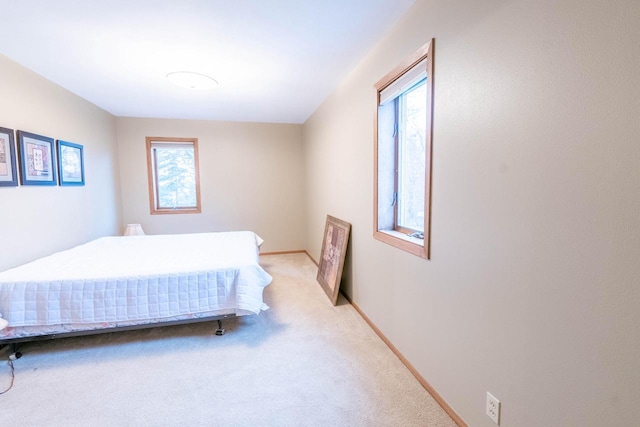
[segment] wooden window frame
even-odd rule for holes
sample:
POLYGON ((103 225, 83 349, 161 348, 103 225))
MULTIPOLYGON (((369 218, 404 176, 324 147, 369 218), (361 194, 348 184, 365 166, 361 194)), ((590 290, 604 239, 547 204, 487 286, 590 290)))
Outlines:
POLYGON ((199 172, 199 163, 198 138, 180 138, 158 137, 146 137, 146 144, 148 175, 150 212, 152 215, 163 214, 190 214, 201 213, 200 181, 199 172), (155 168, 155 163, 152 157, 152 143, 162 143, 177 143, 192 144, 194 152, 194 160, 196 192, 196 207, 180 208, 157 208, 157 190, 155 168))
POLYGON ((374 123, 374 216, 373 221, 374 225, 373 236, 378 240, 425 259, 431 259, 431 192, 432 170, 433 110, 434 67, 433 66, 434 38, 404 60, 401 63, 374 85, 376 92, 376 97, 374 123), (405 229, 397 227, 396 212, 393 219, 394 229, 381 229, 379 222, 378 200, 379 190, 378 172, 379 168, 378 155, 379 151, 378 135, 380 92, 425 59, 427 79, 426 120, 425 150, 426 154, 425 165, 425 187, 424 226, 423 239, 408 236, 405 229))

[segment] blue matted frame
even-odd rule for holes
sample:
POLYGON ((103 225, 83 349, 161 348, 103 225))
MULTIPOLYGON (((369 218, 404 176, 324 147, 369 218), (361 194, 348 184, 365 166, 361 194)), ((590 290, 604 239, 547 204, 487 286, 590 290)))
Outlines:
POLYGON ((59 183, 62 186, 81 186, 85 185, 84 168, 84 150, 82 145, 69 142, 68 141, 58 140, 58 161, 59 183))

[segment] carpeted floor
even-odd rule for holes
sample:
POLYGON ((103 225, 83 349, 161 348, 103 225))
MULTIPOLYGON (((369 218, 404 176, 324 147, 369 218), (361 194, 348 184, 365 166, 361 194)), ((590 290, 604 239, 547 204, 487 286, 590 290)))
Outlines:
MULTIPOLYGON (((21 347, 24 356, 15 362, 15 385, 10 391, 0 397, 0 414, 3 425, 32 426, 415 426, 456 426, 453 422, 349 304, 341 298, 337 307, 333 307, 315 280, 317 269, 305 254, 263 256, 260 263, 275 279, 265 290, 265 302, 272 308, 258 315, 225 321, 226 335, 215 336, 212 322, 26 344, 21 347)), ((0 391, 9 384, 8 364, 0 362, 0 391)), ((5 361, 9 350, 3 349, 0 358, 5 361)))

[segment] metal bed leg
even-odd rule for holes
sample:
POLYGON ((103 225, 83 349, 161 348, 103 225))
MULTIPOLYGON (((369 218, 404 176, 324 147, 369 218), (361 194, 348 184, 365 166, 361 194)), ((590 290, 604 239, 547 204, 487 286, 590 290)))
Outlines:
POLYGON ((18 350, 18 344, 14 343, 12 343, 11 346, 11 354, 9 355, 9 359, 11 360, 15 360, 20 358, 22 357, 22 353, 19 351, 18 350))
POLYGON ((218 326, 218 327, 215 332, 215 333, 217 336, 221 336, 225 334, 225 330, 222 326, 222 323, 220 319, 217 320, 218 326))

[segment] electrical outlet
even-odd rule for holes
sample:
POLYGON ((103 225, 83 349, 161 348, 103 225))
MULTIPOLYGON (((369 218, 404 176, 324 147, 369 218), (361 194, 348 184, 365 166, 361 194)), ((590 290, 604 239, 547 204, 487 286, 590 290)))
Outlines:
POLYGON ((492 393, 487 392, 486 405, 486 414, 499 426, 500 414, 500 405, 501 405, 500 401, 491 394, 492 393))

